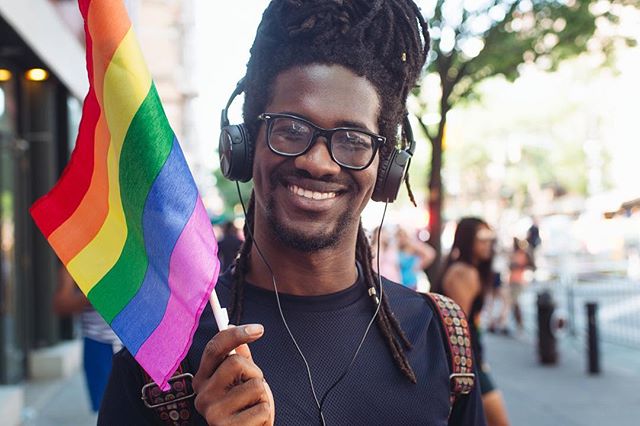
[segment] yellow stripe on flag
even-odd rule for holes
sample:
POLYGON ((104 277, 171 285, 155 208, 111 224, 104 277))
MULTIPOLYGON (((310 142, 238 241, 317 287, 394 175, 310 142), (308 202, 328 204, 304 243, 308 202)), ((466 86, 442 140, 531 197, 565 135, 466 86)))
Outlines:
POLYGON ((125 137, 134 116, 149 92, 151 85, 151 77, 145 64, 138 44, 131 29, 130 29, 118 47, 106 71, 104 83, 104 111, 111 134, 111 144, 109 148, 107 161, 109 188, 109 211, 102 227, 94 239, 68 263, 67 268, 83 292, 87 294, 112 267, 120 257, 127 235, 127 228, 120 194, 119 175, 120 154, 125 137))

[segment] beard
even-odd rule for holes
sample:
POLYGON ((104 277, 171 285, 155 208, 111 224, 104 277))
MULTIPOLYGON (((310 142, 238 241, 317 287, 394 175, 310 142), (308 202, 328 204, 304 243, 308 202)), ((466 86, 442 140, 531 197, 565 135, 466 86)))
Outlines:
MULTIPOLYGON (((345 235, 345 231, 354 220, 354 211, 347 209, 342 213, 332 227, 327 227, 323 232, 312 234, 294 228, 285 223, 277 213, 276 201, 271 194, 267 198, 265 208, 265 214, 272 233, 283 245, 301 252, 309 253, 337 246, 345 235)), ((276 172, 270 177, 270 193, 273 194, 280 181, 280 174, 276 172)))
POLYGON ((335 225, 324 232, 311 235, 293 228, 284 223, 275 211, 275 202, 272 197, 269 197, 266 208, 266 218, 274 236, 284 245, 301 252, 309 253, 337 246, 341 239, 344 235, 344 231, 352 221, 352 212, 346 211, 340 215, 335 225))

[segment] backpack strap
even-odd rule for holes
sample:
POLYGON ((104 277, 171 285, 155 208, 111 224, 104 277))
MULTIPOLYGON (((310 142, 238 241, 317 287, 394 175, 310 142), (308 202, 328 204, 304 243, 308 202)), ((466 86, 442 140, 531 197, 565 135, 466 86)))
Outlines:
POLYGON ((425 294, 427 300, 438 314, 444 331, 445 348, 449 357, 450 373, 450 406, 452 407, 459 396, 469 394, 474 387, 475 379, 475 375, 473 372, 473 357, 469 327, 466 317, 460 306, 448 298, 442 295, 434 293, 425 294))
POLYGON ((156 418, 163 422, 160 424, 171 426, 186 426, 191 425, 194 419, 195 408, 194 405, 195 393, 192 386, 193 375, 189 373, 185 359, 174 374, 168 381, 170 389, 164 393, 159 387, 143 369, 141 369, 144 377, 144 385, 141 390, 141 397, 146 407, 154 411, 156 418))

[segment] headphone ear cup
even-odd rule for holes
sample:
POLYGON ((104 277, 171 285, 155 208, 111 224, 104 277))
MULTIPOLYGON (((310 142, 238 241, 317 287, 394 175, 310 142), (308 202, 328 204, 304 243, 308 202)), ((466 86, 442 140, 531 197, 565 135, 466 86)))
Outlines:
POLYGON ((386 201, 385 193, 384 189, 386 184, 390 163, 391 165, 397 152, 398 151, 394 149, 389 155, 390 156, 379 163, 378 172, 376 182, 372 196, 372 200, 382 202, 386 201))
POLYGON ((408 151, 394 149, 388 158, 380 164, 376 183, 372 197, 373 201, 388 202, 393 202, 397 197, 397 195, 407 172, 411 157, 411 155, 408 151))
POLYGON ((220 165, 223 175, 228 179, 236 181, 247 182, 252 178, 253 152, 253 143, 250 137, 248 130, 244 124, 238 125, 229 125, 222 128, 220 133, 219 146, 220 165))

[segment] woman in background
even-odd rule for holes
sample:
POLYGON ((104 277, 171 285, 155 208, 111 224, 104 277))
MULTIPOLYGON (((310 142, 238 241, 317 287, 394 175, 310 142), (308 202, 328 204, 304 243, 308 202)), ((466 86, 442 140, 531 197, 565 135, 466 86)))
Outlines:
POLYGON ((489 426, 504 426, 509 424, 506 408, 501 394, 495 386, 488 374, 488 367, 484 361, 479 325, 479 321, 485 298, 491 292, 494 277, 492 265, 493 261, 495 235, 487 223, 480 218, 462 218, 457 226, 450 254, 446 261, 442 277, 435 290, 453 299, 464 311, 469 321, 474 358, 477 367, 478 379, 476 383, 480 386, 485 414, 489 426))

